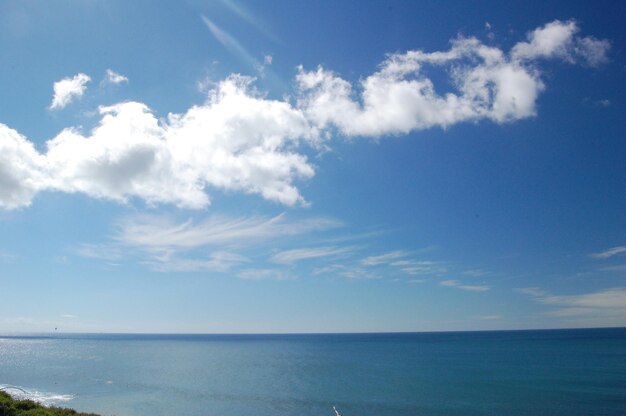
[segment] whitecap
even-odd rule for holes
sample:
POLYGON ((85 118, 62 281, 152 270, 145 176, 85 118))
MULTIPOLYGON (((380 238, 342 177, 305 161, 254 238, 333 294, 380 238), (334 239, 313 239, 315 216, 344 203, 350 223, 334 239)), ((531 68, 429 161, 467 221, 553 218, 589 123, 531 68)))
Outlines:
POLYGON ((0 390, 5 391, 14 398, 20 400, 26 400, 24 399, 32 400, 45 406, 50 406, 59 404, 61 402, 66 402, 74 399, 75 395, 62 394, 50 392, 45 392, 18 386, 0 385, 0 390))

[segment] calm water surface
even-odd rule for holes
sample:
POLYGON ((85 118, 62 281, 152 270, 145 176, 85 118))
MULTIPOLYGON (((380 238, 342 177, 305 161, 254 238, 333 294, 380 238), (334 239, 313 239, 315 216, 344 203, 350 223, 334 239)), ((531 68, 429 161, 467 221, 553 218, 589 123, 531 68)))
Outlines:
POLYGON ((267 415, 334 416, 333 405, 344 416, 475 415, 626 415, 626 329, 595 329, 589 330, 513 331, 448 333, 311 335, 102 335, 0 336, 0 385, 20 386, 31 396, 48 403, 72 407, 79 410, 119 416, 202 415, 263 416, 267 415))

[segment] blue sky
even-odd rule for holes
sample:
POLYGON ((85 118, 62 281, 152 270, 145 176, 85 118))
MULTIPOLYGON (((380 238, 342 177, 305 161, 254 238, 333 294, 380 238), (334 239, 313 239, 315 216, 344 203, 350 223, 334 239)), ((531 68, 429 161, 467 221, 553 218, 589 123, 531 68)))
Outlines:
POLYGON ((610 326, 626 325, 625 105, 624 4, 613 2, 549 2, 537 10, 526 3, 468 2, 190 1, 176 2, 120 1, 0 2, 0 92, 0 332, 10 332, 236 332, 424 331, 610 326))

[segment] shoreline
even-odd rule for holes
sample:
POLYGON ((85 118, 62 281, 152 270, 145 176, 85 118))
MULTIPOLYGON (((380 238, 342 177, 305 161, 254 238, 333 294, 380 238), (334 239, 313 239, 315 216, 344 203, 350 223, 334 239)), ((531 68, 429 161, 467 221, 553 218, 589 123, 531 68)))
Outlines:
MULTIPOLYGON (((0 414, 7 416, 19 416, 23 415, 36 416, 102 416, 97 414, 80 412, 70 408, 55 406, 46 406, 34 400, 16 398, 5 390, 8 388, 0 389, 0 414)), ((17 390, 23 390, 19 388, 14 388, 17 390)))

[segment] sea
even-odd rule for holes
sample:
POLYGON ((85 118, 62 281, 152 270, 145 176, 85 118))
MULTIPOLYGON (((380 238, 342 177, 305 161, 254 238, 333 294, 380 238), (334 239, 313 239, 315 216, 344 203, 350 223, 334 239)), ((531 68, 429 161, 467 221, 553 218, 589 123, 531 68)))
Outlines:
POLYGON ((134 416, 182 415, 189 416, 227 415, 236 416, 394 416, 549 415, 553 416, 626 415, 626 328, 601 329, 359 334, 255 335, 62 334, 0 335, 0 387, 16 397, 28 397, 49 405, 62 406, 103 415, 134 416))

